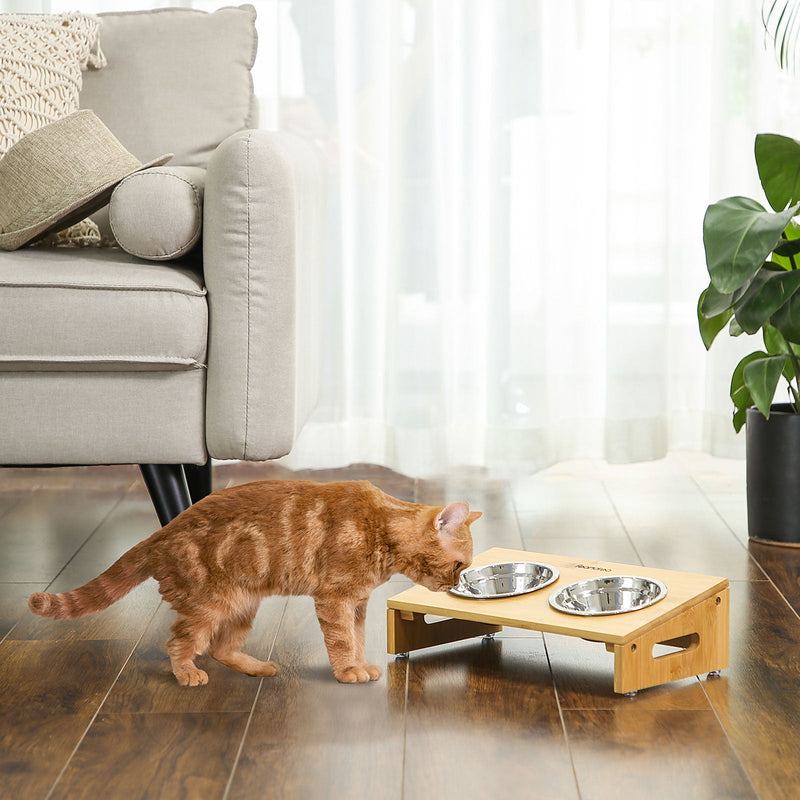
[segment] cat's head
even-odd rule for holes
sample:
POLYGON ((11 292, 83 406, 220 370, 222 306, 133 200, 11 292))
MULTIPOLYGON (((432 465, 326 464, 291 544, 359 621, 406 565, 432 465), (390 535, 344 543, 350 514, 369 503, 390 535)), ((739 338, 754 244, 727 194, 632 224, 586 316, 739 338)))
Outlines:
POLYGON ((467 503, 459 501, 450 504, 435 513, 433 517, 427 519, 418 551, 403 571, 407 577, 433 591, 446 591, 452 588, 458 583, 461 572, 471 564, 473 555, 473 544, 469 526, 481 516, 481 512, 471 512, 467 503))

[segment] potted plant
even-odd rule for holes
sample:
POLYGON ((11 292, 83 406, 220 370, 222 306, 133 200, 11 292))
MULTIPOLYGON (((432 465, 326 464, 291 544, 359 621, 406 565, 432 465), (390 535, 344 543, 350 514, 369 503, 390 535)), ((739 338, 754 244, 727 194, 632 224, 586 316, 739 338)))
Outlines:
POLYGON ((754 539, 783 544, 800 544, 800 268, 800 225, 793 219, 800 210, 800 142, 784 136, 760 133, 755 139, 755 158, 760 181, 771 210, 748 197, 730 197, 708 206, 703 225, 703 239, 710 282, 698 300, 698 318, 701 335, 707 350, 725 326, 732 336, 761 334, 763 347, 744 357, 733 371, 730 393, 734 406, 733 423, 737 433, 746 422, 748 518, 749 536, 754 539), (773 403, 780 382, 787 382, 788 403, 773 403))

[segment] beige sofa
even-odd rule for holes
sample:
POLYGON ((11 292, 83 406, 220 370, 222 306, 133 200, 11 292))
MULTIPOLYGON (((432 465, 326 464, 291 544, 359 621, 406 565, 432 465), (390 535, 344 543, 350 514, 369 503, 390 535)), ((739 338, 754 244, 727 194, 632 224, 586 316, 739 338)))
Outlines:
MULTIPOLYGON (((182 201, 158 182, 117 209, 112 195, 111 215, 130 239, 142 219, 141 248, 155 248, 151 257, 137 257, 118 247, 67 248, 34 246, 0 254, 0 463, 8 465, 140 464, 163 521, 189 502, 182 465, 210 465, 210 459, 268 460, 286 454, 315 402, 317 367, 315 292, 322 215, 322 169, 315 149, 303 140, 257 129, 250 68, 257 47, 252 6, 205 12, 182 9, 100 15, 100 42, 108 65, 84 73, 79 105, 92 109, 142 163, 168 151, 175 154, 168 166, 178 168, 157 180, 188 183, 197 209, 178 208, 182 201), (158 237, 170 238, 193 210, 203 228, 199 244, 179 259, 158 251, 158 237)), ((209 472, 191 471, 195 499, 209 489, 209 472)), ((102 211, 97 222, 108 232, 102 211)))

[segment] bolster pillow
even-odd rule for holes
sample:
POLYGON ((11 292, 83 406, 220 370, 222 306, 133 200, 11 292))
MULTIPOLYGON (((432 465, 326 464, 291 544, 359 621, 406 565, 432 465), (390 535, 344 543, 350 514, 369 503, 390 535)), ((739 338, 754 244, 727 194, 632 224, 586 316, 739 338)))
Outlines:
POLYGON ((130 254, 145 259, 162 261, 180 258, 194 248, 201 236, 205 169, 198 167, 179 167, 167 166, 145 169, 131 175, 119 183, 112 194, 109 205, 109 221, 113 235, 120 247, 130 254))

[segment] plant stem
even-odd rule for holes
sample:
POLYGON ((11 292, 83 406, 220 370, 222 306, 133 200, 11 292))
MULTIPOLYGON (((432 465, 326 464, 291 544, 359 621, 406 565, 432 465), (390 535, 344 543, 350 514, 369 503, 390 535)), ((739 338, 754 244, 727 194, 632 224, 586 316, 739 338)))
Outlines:
POLYGON ((800 413, 800 362, 791 345, 779 330, 775 329, 781 337, 786 346, 787 353, 791 361, 793 370, 795 383, 797 384, 797 389, 792 383, 789 379, 789 387, 794 397, 795 413, 800 413))
MULTIPOLYGON (((788 256, 792 271, 797 269, 797 265, 794 258, 794 255, 790 254, 788 256)), ((790 241, 784 230, 781 234, 781 238, 786 241, 790 241)), ((794 373, 797 375, 797 371, 794 373)))

